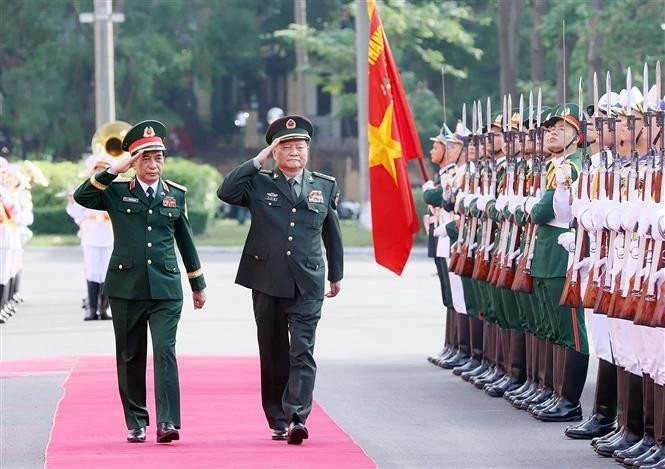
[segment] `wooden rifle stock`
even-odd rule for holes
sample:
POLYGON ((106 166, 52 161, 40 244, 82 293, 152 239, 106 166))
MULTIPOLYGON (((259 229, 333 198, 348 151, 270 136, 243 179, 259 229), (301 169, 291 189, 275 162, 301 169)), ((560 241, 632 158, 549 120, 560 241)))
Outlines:
POLYGON ((658 298, 654 299, 654 311, 652 317, 651 326, 656 327, 665 328, 665 283, 663 283, 659 289, 658 298))

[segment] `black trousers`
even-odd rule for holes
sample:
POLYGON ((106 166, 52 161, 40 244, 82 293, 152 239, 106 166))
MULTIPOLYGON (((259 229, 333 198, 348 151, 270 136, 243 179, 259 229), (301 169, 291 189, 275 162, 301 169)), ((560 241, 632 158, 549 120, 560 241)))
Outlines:
POLYGON ((262 406, 270 428, 277 429, 286 428, 292 419, 305 423, 311 411, 313 390, 316 372, 316 364, 313 356, 316 327, 321 316, 322 299, 305 299, 297 292, 295 298, 286 298, 274 297, 253 289, 252 294, 260 357, 262 406))

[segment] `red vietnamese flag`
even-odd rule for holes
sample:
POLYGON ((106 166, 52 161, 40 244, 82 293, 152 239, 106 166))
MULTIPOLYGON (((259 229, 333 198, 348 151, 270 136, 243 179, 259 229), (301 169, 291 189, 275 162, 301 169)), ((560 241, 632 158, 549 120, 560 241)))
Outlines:
POLYGON ((369 142, 369 173, 373 244, 377 263, 400 275, 409 257, 413 242, 413 235, 420 229, 407 172, 407 159, 421 157, 422 151, 411 112, 376 7, 375 0, 368 0, 369 26, 369 124, 368 128, 369 142))

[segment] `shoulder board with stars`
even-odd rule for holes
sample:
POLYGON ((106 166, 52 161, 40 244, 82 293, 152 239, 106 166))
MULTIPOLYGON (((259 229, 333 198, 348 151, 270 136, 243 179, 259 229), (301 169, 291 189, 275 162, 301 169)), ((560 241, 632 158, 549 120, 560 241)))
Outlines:
POLYGON ((181 191, 186 192, 187 192, 187 188, 184 186, 174 182, 170 180, 166 180, 167 183, 171 186, 181 190, 181 191))
POLYGON ((332 176, 331 176, 317 172, 312 172, 311 174, 318 177, 332 181, 336 181, 336 179, 332 176))
POLYGON ((132 181, 134 179, 130 177, 125 177, 119 176, 113 180, 113 183, 127 183, 132 181))

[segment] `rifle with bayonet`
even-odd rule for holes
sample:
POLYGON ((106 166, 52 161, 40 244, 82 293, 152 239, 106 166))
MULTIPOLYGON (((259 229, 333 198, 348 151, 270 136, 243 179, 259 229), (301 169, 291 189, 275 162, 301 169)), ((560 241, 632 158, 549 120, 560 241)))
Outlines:
MULTIPOLYGON (((487 100, 486 114, 487 134, 483 144, 485 157, 485 171, 483 177, 483 195, 490 198, 494 198, 495 184, 496 184, 494 155, 495 150, 494 141, 494 135, 492 132, 491 104, 489 96, 487 100), (490 154, 488 157, 488 145, 490 148, 490 154)), ((481 235, 481 245, 477 251, 477 258, 473 276, 474 279, 486 281, 488 278, 491 264, 490 253, 493 230, 493 220, 489 217, 485 215, 483 221, 483 229, 481 235)), ((479 116, 483 115, 479 106, 479 116)), ((478 122, 482 122, 481 116, 478 122)))
MULTIPOLYGON (((466 218, 463 201, 459 201, 457 209, 460 216, 459 232, 455 248, 451 254, 451 261, 448 268, 449 272, 456 273, 458 263, 462 260, 462 250, 464 243, 464 239, 466 222, 466 218)), ((457 159, 456 164, 458 164, 463 153, 465 157, 464 192, 464 196, 469 195, 471 186, 471 169, 470 162, 468 158, 468 139, 466 135, 461 136, 463 142, 463 146, 457 159)), ((464 102, 462 110, 462 121, 463 133, 466 128, 466 105, 464 102)))

